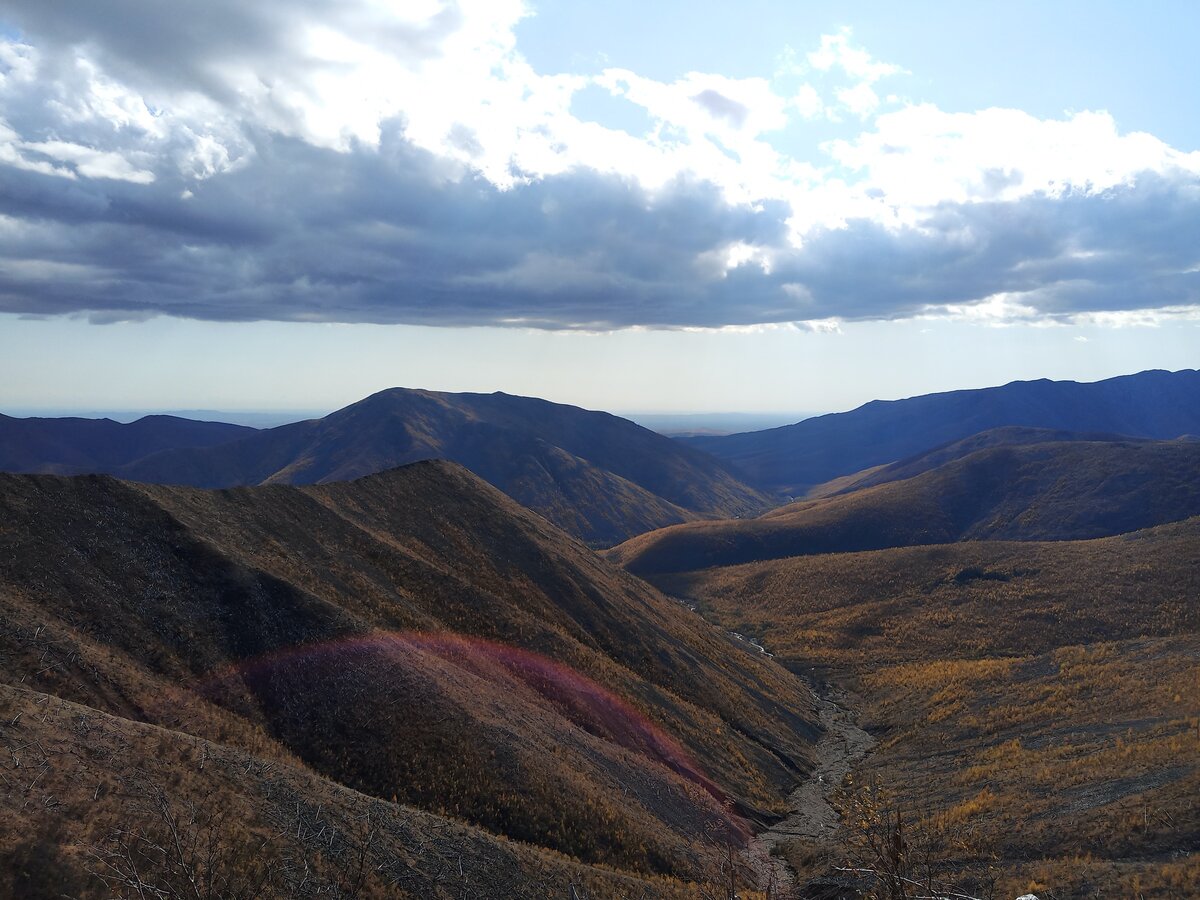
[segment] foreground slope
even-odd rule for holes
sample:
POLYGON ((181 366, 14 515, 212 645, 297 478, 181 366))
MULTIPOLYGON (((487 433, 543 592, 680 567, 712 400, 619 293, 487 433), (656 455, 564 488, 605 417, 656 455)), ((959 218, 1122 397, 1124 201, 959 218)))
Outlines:
POLYGON ((117 471, 131 480, 210 487, 273 483, 302 484, 347 480, 418 460, 440 458, 457 461, 523 504, 590 543, 608 545, 653 528, 698 518, 752 514, 770 506, 770 499, 742 483, 713 458, 618 417, 536 399, 499 394, 453 394, 393 388, 319 419, 277 427, 224 447, 163 452, 117 471))
POLYGON ((691 523, 640 536, 612 550, 611 557, 638 574, 677 572, 806 554, 867 550, 968 540, 1057 540, 1101 537, 1200 515, 1200 441, 1172 441, 1072 441, 989 447, 958 457, 905 480, 889 481, 849 493, 789 504, 756 519, 691 523))
POLYGON ((497 836, 454 819, 367 795, 318 775, 294 758, 259 752, 113 715, 22 687, 0 683, 0 738, 13 752, 0 762, 0 896, 36 900, 129 897, 353 897, 380 900, 501 896, 534 900, 566 893, 568 884, 587 896, 691 898, 697 890, 675 880, 586 865, 567 856, 497 836))
POLYGON ((895 401, 873 401, 853 411, 817 417, 779 428, 728 436, 690 438, 687 443, 729 462, 753 485, 802 497, 813 486, 872 467, 891 463, 986 430, 1004 426, 1016 426, 1170 439, 1187 434, 1200 434, 1200 371, 1185 370, 1177 372, 1151 371, 1089 383, 1039 381, 1015 382, 999 387, 932 394, 895 401))
POLYGON ((164 415, 147 416, 130 423, 120 423, 110 419, 62 418, 18 418, 0 415, 0 471, 15 472, 70 474, 99 471, 109 471, 155 453, 174 448, 206 448, 256 434, 253 428, 216 422, 205 422, 164 415))
POLYGON ((345 484, 210 491, 131 484, 104 477, 0 476, 0 672, 6 682, 125 720, 235 748, 266 764, 290 762, 321 779, 391 803, 406 803, 583 860, 638 872, 695 877, 712 845, 743 837, 746 821, 776 812, 789 785, 805 770, 814 727, 810 695, 800 681, 769 660, 744 648, 453 464, 429 461, 345 484))
POLYGON ((1200 517, 1103 539, 1047 543, 979 542, 797 557, 660 577, 663 588, 692 602, 724 627, 757 637, 784 663, 851 687, 859 719, 879 743, 841 795, 847 826, 834 848, 802 841, 788 852, 801 874, 817 875, 864 850, 864 822, 877 828, 883 814, 904 812, 907 840, 942 877, 972 896, 998 895, 1192 897, 1200 872, 1200 666, 1200 517))

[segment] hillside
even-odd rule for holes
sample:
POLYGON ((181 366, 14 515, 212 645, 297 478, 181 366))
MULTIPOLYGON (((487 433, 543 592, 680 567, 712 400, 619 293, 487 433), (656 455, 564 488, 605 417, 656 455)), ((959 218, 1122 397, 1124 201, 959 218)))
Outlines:
POLYGON ((1017 426, 1074 432, 1116 434, 1165 440, 1200 432, 1200 371, 1186 370, 1177 372, 1151 371, 1089 383, 1039 381, 1015 382, 999 387, 932 394, 895 401, 872 401, 853 411, 816 417, 782 428, 725 436, 688 438, 686 443, 729 462, 749 483, 764 489, 802 497, 813 487, 842 476, 905 459, 931 449, 996 427, 1017 426))
POLYGON ((527 507, 593 545, 610 545, 653 528, 695 519, 753 514, 771 506, 771 499, 740 482, 715 459, 618 417, 540 400, 500 394, 452 394, 396 389, 379 393, 320 419, 265 430, 235 443, 215 448, 166 451, 115 471, 122 477, 138 481, 208 487, 277 483, 304 484, 347 480, 423 459, 444 458, 462 464, 527 507))
POLYGON ((810 490, 804 499, 818 499, 836 494, 843 494, 884 483, 908 479, 964 457, 977 451, 995 447, 1082 441, 1135 443, 1142 439, 1112 434, 1081 433, 1058 430, 1008 426, 989 430, 939 446, 891 464, 871 467, 863 471, 840 477, 810 490))
POLYGON ((902 481, 889 481, 844 494, 793 503, 755 519, 691 523, 636 537, 611 551, 611 558, 638 574, 677 572, 806 554, 857 551, 968 540, 1068 540, 1114 535, 1200 514, 1200 442, 1181 440, 1156 442, 1126 441, 1079 441, 995 446, 972 452, 902 481))
POLYGON ((254 434, 256 429, 216 422, 207 422, 162 415, 148 416, 126 424, 107 419, 63 418, 18 418, 0 415, 0 471, 13 472, 71 474, 112 470, 152 454, 173 448, 207 448, 254 434))
POLYGON ((779 656, 847 667, 897 664, 944 658, 979 658, 1047 653, 1060 646, 1200 632, 1200 608, 1191 600, 1200 594, 1200 517, 1112 537, 1083 541, 1039 542, 988 541, 794 557, 655 577, 656 583, 670 594, 694 601, 732 630, 764 637, 771 650, 779 656))
POLYGON ((838 799, 848 827, 833 846, 811 841, 791 844, 786 853, 802 875, 818 876, 865 847, 860 823, 904 810, 907 842, 946 878, 976 895, 1103 896, 1191 897, 1199 870, 1200 698, 1196 685, 1200 632, 1200 519, 1194 519, 1110 538, 1052 543, 979 542, 800 557, 658 577, 665 590, 688 599, 720 625, 756 637, 786 665, 847 685, 859 721, 879 742, 838 799))
MULTIPOLYGON (((5 701, 17 708, 42 696, 88 708, 84 716, 141 747, 149 736, 194 762, 196 752, 246 760, 249 768, 287 765, 325 792, 353 789, 409 820, 409 806, 467 823, 470 842, 487 845, 486 831, 646 877, 702 878, 709 853, 746 835, 747 822, 778 812, 788 787, 803 774, 817 726, 808 689, 793 675, 617 569, 455 464, 426 462, 350 482, 307 487, 275 486, 214 491, 132 484, 105 477, 0 476, 0 679, 19 690, 5 701)), ((17 835, 44 821, 66 854, 78 851, 79 825, 19 810, 4 832, 17 835)), ((101 778, 172 782, 169 765, 141 775, 102 757, 88 764, 101 778)), ((248 823, 275 817, 252 784, 221 788, 229 802, 251 807, 248 823)), ((203 795, 210 777, 189 764, 185 784, 203 795)), ((527 870, 518 895, 538 896, 527 870)))

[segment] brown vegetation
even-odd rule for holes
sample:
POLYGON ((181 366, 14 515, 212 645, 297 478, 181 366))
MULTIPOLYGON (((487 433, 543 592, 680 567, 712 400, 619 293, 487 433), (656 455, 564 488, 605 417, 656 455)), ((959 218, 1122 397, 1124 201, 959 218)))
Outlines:
MULTIPOLYGON (((425 463, 351 483, 306 488, 270 487, 217 492, 131 485, 106 478, 0 477, 0 672, 6 683, 104 715, 113 728, 241 755, 252 766, 286 766, 321 784, 352 788, 408 815, 414 806, 591 863, 651 876, 703 877, 712 853, 745 834, 745 821, 780 810, 786 789, 803 773, 816 724, 805 685, 773 662, 748 650, 452 464, 425 463)), ((145 831, 163 811, 152 803, 146 821, 115 844, 87 834, 89 844, 135 859, 162 835, 145 831)), ((0 831, 7 841, 59 816, 25 808, 0 831)), ((161 788, 175 810, 217 790, 201 778, 185 796, 161 788)), ((252 795, 235 819, 249 824, 265 814, 252 795)), ((63 833, 46 839, 75 854, 84 837, 63 833)))
POLYGON ((970 453, 915 476, 825 498, 792 503, 755 519, 687 523, 636 537, 610 551, 610 557, 638 575, 653 575, 813 554, 858 551, 971 540, 1075 540, 1119 534, 1200 515, 1200 442, 1184 441, 1079 441, 993 447, 970 453))
MULTIPOLYGON (((1200 519, 1110 538, 1060 543, 980 542, 795 558, 660 577, 662 587, 691 601, 725 627, 755 636, 790 666, 840 680, 857 692, 863 724, 880 742, 843 797, 849 824, 867 804, 878 811, 877 823, 901 816, 909 833, 970 839, 975 849, 944 842, 937 857, 936 877, 974 896, 986 896, 994 877, 996 895, 1188 897, 1200 868, 1200 665, 1200 519), (868 796, 876 784, 886 788, 884 798, 868 796)), ((836 847, 793 846, 790 857, 803 874, 817 875, 834 867, 867 868, 860 827, 836 847)))

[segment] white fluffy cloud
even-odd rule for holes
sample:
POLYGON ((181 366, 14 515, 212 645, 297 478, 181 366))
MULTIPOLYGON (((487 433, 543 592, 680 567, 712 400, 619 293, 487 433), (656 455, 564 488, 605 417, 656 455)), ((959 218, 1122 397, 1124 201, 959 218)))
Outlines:
POLYGON ((770 79, 692 72, 667 83, 621 68, 581 76, 537 72, 521 54, 513 29, 529 11, 520 1, 236 0, 122 1, 71 9, 39 0, 11 0, 0 24, 19 28, 20 38, 0 39, 0 222, 8 239, 0 252, 0 309, 25 312, 168 313, 201 317, 532 324, 544 327, 748 327, 771 323, 947 314, 986 321, 1135 320, 1152 309, 1195 309, 1200 263, 1185 236, 1200 224, 1200 153, 1181 153, 1148 134, 1127 134, 1103 111, 1040 119, 1018 110, 955 112, 880 97, 880 82, 903 83, 903 69, 875 58, 846 31, 820 37, 806 53, 789 53, 770 79), (649 123, 640 135, 578 117, 572 105, 583 90, 603 91, 649 123), (843 135, 795 155, 815 122, 843 135))
POLYGON ((851 140, 836 140, 829 145, 830 156, 883 196, 890 207, 909 210, 930 207, 939 203, 987 200, 1014 200, 1036 194, 1059 196, 1069 191, 1101 192, 1128 185, 1140 174, 1170 175, 1186 179, 1200 175, 1200 152, 1181 153, 1145 133, 1121 134, 1113 118, 1105 112, 1082 112, 1057 120, 1043 120, 1014 109, 988 109, 972 113, 948 113, 924 103, 879 116, 874 129, 851 140))

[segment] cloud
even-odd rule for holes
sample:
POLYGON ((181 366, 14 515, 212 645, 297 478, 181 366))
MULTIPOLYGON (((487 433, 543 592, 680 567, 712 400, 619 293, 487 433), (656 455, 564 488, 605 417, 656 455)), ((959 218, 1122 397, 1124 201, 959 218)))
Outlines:
MULTIPOLYGON (((896 65, 876 60, 864 49, 852 46, 851 41, 852 33, 849 28, 842 28, 837 34, 823 35, 819 48, 807 55, 808 64, 817 71, 828 72, 839 70, 851 79, 851 85, 835 88, 835 95, 840 106, 861 119, 865 119, 879 107, 881 101, 874 88, 875 84, 882 79, 902 74, 906 71, 896 65)), ((829 108, 826 113, 832 118, 837 119, 839 114, 837 108, 829 108)))
POLYGON ((809 53, 807 57, 809 64, 815 69, 822 71, 840 69, 861 83, 871 85, 885 77, 900 74, 905 70, 896 65, 876 60, 864 49, 851 46, 852 31, 848 28, 842 28, 836 33, 822 36, 819 48, 809 53))
POLYGON ((902 71, 852 45, 848 31, 832 35, 777 78, 735 78, 697 71, 668 82, 613 68, 588 76, 537 73, 520 54, 512 29, 527 12, 518 2, 396 3, 366 0, 157 5, 127 0, 65 12, 60 5, 15 0, 6 11, 21 32, 0 45, 0 311, 32 315, 85 314, 106 322, 168 314, 206 319, 504 325, 553 329, 801 327, 828 332, 847 320, 945 316, 988 322, 1143 322, 1200 308, 1200 263, 1192 238, 1200 226, 1200 154, 1181 153, 1146 134, 1126 134, 1102 111, 1045 120, 1012 109, 950 114, 931 105, 883 106, 874 85, 902 71), (587 87, 639 110, 649 124, 640 135, 571 115, 572 98, 587 87), (802 162, 783 149, 808 122, 834 109, 864 118, 802 162))
POLYGON ((717 91, 710 88, 701 91, 691 98, 714 117, 725 120, 735 128, 742 128, 750 114, 750 109, 745 105, 724 95, 717 91))

